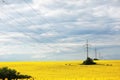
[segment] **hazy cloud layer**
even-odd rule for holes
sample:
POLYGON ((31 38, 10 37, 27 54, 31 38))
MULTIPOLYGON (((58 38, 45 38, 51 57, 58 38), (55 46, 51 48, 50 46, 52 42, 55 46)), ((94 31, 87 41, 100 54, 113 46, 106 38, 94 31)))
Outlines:
POLYGON ((107 59, 120 59, 119 54, 120 50, 120 0, 66 0, 63 1, 59 0, 47 0, 41 1, 43 0, 0 0, 0 44, 1 42, 0 47, 1 47, 0 51, 0 55, 3 56, 0 60, 5 61, 10 60, 8 61, 15 60, 66 60, 85 59, 85 43, 87 38, 90 42, 90 56, 94 58, 94 51, 95 45, 98 49, 98 53, 102 53, 102 58, 107 59), (15 57, 20 56, 18 59, 15 57), (27 56, 25 57, 21 58, 23 57, 21 56, 27 56), (26 57, 28 56, 29 58, 26 57))

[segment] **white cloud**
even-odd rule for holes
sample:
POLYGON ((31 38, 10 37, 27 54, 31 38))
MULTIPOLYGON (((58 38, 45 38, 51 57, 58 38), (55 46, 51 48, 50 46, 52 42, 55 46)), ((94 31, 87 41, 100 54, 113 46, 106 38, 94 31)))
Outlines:
POLYGON ((45 24, 41 25, 32 25, 27 28, 31 30, 36 30, 40 29, 45 30, 49 30, 51 28, 52 24, 45 24))
POLYGON ((105 6, 100 6, 93 9, 93 15, 100 17, 102 17, 107 16, 107 12, 106 12, 108 8, 105 6))
POLYGON ((58 33, 54 32, 45 32, 47 33, 43 33, 39 36, 44 37, 55 37, 59 35, 58 33))
POLYGON ((120 7, 115 7, 107 5, 101 5, 103 6, 99 6, 93 9, 93 15, 97 16, 98 17, 105 17, 116 18, 120 18, 120 14, 119 16, 120 12, 120 7))
POLYGON ((112 30, 116 31, 120 31, 120 25, 117 25, 113 27, 112 30))
POLYGON ((4 33, 6 34, 2 33, 0 34, 0 38, 9 38, 18 37, 22 37, 20 38, 25 37, 27 37, 23 34, 18 32, 7 32, 9 33, 4 33))
POLYGON ((33 55, 32 57, 33 59, 37 59, 46 58, 46 55, 33 55))
POLYGON ((119 16, 120 12, 120 7, 110 7, 110 9, 108 9, 109 16, 112 18, 120 18, 120 14, 119 16))
POLYGON ((16 32, 5 32, 7 33, 4 32, 2 33, 0 33, 0 40, 1 44, 2 44, 6 45, 6 42, 8 46, 9 45, 13 44, 11 45, 18 44, 22 44, 23 42, 24 38, 25 39, 27 40, 27 38, 30 38, 22 33, 16 32), (23 40, 21 40, 19 39, 23 39, 23 40))
POLYGON ((4 0, 10 3, 8 4, 10 5, 1 5, 2 7, 0 10, 0 20, 2 17, 2 20, 0 24, 1 25, 0 30, 6 34, 4 34, 0 33, 0 42, 2 43, 0 46, 1 47, 0 51, 0 55, 13 54, 24 54, 28 55, 31 54, 33 59, 43 58, 47 58, 52 55, 58 55, 69 54, 74 55, 79 55, 79 52, 83 52, 79 48, 83 49, 80 47, 85 44, 85 40, 87 39, 91 42, 89 43, 95 45, 104 47, 105 46, 120 46, 119 42, 120 38, 119 32, 120 30, 119 22, 120 14, 119 16, 120 12, 119 0, 67 0, 63 0, 65 1, 57 0, 35 0, 28 2, 28 4, 25 3, 24 0, 15 0, 17 1, 11 0, 4 0), (11 25, 8 24, 10 23, 11 25))

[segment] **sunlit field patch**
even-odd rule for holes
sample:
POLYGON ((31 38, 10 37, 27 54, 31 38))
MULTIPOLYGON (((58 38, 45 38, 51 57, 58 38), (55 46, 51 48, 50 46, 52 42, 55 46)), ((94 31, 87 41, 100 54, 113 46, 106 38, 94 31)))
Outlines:
POLYGON ((120 60, 100 60, 96 61, 97 63, 97 65, 81 65, 82 61, 70 61, 56 62, 58 61, 54 62, 0 62, 0 67, 4 67, 7 66, 7 67, 15 69, 21 73, 31 75, 34 79, 35 80, 119 80, 120 78, 120 60))

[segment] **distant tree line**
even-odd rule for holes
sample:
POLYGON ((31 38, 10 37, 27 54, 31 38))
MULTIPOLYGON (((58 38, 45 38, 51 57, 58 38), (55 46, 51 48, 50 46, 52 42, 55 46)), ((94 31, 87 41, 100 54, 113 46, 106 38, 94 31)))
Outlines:
POLYGON ((8 80, 12 80, 15 79, 13 80, 23 79, 27 79, 27 80, 33 77, 30 77, 32 76, 20 74, 20 72, 18 72, 14 69, 11 69, 7 67, 2 67, 4 68, 0 68, 0 79, 5 80, 7 77, 8 80))

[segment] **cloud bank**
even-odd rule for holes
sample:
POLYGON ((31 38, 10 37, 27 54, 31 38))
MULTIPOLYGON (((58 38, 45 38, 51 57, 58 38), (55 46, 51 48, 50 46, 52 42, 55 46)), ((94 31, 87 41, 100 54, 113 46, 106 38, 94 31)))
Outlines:
POLYGON ((37 0, 0 0, 0 44, 1 42, 0 47, 1 47, 0 52, 1 57, 2 55, 1 61, 15 61, 28 60, 26 61, 33 60, 74 60, 85 59, 86 56, 85 47, 86 40, 88 39, 90 44, 90 56, 94 58, 94 47, 98 48, 98 53, 102 54, 101 58, 106 59, 120 59, 119 54, 120 50, 120 1, 118 0, 63 0, 65 1, 57 0, 43 0, 45 1, 37 0), (16 57, 19 56, 19 58, 16 57))

